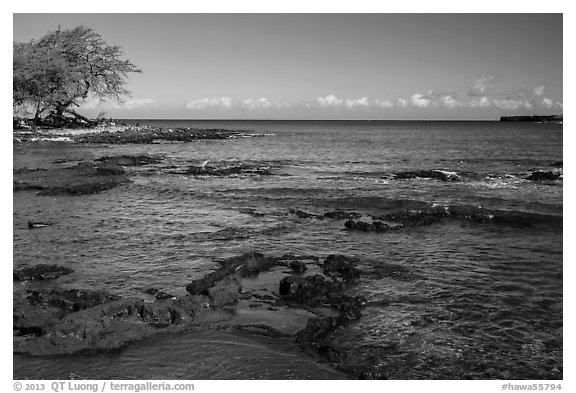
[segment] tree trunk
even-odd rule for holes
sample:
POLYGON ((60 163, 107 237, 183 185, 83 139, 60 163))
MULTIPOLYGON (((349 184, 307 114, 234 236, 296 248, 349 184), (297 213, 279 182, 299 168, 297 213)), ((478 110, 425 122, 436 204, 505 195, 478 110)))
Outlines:
POLYGON ((36 109, 34 117, 34 122, 37 122, 40 117, 41 112, 40 109, 41 102, 39 100, 36 107, 36 109))

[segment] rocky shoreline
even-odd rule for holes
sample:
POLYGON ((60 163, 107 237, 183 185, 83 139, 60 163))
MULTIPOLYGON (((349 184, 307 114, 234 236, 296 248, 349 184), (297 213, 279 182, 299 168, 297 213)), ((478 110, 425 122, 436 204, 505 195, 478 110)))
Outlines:
MULTIPOLYGON (((179 332, 196 328, 239 332, 272 338, 290 338, 306 352, 321 357, 337 366, 343 366, 343 355, 323 342, 323 338, 337 327, 360 318, 365 299, 350 295, 346 292, 361 273, 356 267, 357 259, 342 255, 330 255, 322 261, 318 256, 300 256, 294 255, 266 256, 256 251, 221 261, 219 269, 191 283, 186 287, 187 295, 176 297, 157 289, 148 289, 146 293, 154 295, 154 301, 143 298, 123 298, 97 290, 62 289, 56 286, 33 290, 24 288, 27 280, 56 280, 61 275, 69 274, 71 270, 62 266, 38 265, 14 271, 15 288, 14 309, 14 353, 35 356, 67 355, 120 349, 131 343, 160 333, 179 332)), ((371 377, 364 370, 352 377, 371 377)))
POLYGON ((88 144, 146 144, 184 142, 190 142, 200 140, 230 139, 240 137, 255 137, 261 135, 251 130, 236 130, 213 128, 204 129, 186 128, 173 128, 132 125, 109 123, 111 124, 102 124, 92 128, 70 129, 36 128, 28 127, 13 130, 13 141, 18 143, 44 141, 58 141, 88 144))

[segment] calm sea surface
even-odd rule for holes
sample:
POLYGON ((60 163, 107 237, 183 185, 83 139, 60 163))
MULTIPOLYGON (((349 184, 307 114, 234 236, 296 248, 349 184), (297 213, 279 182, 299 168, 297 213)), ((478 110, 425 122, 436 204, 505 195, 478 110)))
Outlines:
MULTIPOLYGON (((533 182, 522 178, 536 170, 559 170, 550 164, 563 160, 562 125, 488 122, 139 121, 141 125, 252 130, 265 136, 188 143, 144 145, 76 145, 69 143, 14 144, 14 168, 53 167, 56 159, 96 158, 107 155, 146 154, 163 158, 160 166, 129 168, 132 183, 99 194, 84 196, 39 196, 32 192, 14 193, 14 266, 51 262, 72 267, 75 272, 57 281, 64 288, 103 289, 121 296, 143 296, 143 289, 156 286, 176 295, 185 293, 184 285, 217 267, 220 259, 255 250, 269 255, 296 254, 344 254, 359 257, 363 277, 349 290, 369 300, 360 320, 335 330, 330 338, 356 362, 380 369, 389 378, 497 378, 562 379, 562 249, 563 181, 533 182), (340 209, 378 216, 399 210, 436 205, 504 210, 513 218, 501 224, 454 220, 398 231, 372 234, 343 231, 343 220, 302 219, 288 212, 290 208, 318 214, 340 209), (198 165, 208 159, 213 164, 247 162, 271 168, 273 176, 198 177, 164 173, 163 167, 198 165), (432 179, 395 180, 390 174, 398 171, 431 169, 457 173, 461 181, 445 182, 432 179), (56 222, 49 230, 27 230, 28 219, 56 222)), ((251 377, 284 378, 331 377, 323 365, 313 372, 304 356, 294 361, 295 348, 281 353, 265 343, 233 351, 249 356, 253 347, 251 361, 225 354, 223 341, 245 345, 242 337, 213 337, 213 349, 186 351, 182 343, 195 341, 192 332, 132 345, 122 354, 64 359, 29 359, 15 356, 14 375, 29 378, 75 375, 100 379, 127 376, 138 378, 239 378, 238 369, 251 377), (259 375, 268 350, 277 354, 277 367, 259 375), (295 366, 289 376, 285 370, 283 361, 295 366), (180 364, 168 372, 165 364, 180 364)))

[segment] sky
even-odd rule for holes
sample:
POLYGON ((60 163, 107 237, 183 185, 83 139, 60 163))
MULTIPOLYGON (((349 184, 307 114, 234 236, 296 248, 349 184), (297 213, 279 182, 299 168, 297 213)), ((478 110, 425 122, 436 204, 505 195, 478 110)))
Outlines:
POLYGON ((233 119, 495 119, 505 115, 553 114, 563 113, 563 14, 182 14, 17 14, 13 15, 13 41, 28 42, 60 27, 64 29, 82 25, 93 28, 107 43, 121 46, 125 56, 144 71, 130 76, 126 86, 132 93, 121 101, 88 99, 78 112, 91 117, 104 111, 107 117, 122 118, 233 119))

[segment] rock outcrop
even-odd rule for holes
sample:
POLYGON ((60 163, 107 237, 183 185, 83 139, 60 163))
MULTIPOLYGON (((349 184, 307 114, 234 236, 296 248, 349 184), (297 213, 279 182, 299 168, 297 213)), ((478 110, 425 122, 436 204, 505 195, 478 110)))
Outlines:
POLYGON ((13 281, 39 280, 47 280, 54 279, 72 272, 72 269, 63 266, 46 264, 38 264, 36 265, 17 269, 13 271, 13 281))

